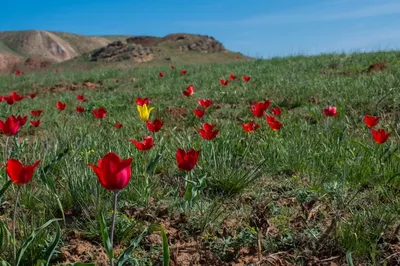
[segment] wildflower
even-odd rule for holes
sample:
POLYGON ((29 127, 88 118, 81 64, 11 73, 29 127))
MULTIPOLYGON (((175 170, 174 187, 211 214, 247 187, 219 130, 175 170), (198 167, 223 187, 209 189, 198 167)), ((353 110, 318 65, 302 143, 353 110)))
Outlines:
POLYGON ((149 106, 150 104, 150 102, 148 98, 137 98, 136 100, 136 104, 142 106, 145 104, 149 106))
POLYGON ((211 106, 212 104, 212 100, 208 99, 199 99, 201 100, 197 100, 198 104, 202 107, 206 109, 207 108, 211 106))
MULTIPOLYGON (((13 183, 17 185, 22 185, 26 184, 31 181, 35 169, 40 162, 40 160, 36 161, 34 164, 25 166, 18 160, 14 159, 8 159, 7 161, 6 170, 7 174, 10 178, 13 183)), ((0 165, 3 166, 5 165, 0 165)))
POLYGON ((146 121, 146 125, 149 130, 150 131, 154 133, 158 132, 162 127, 163 126, 163 122, 159 119, 155 119, 153 122, 149 121, 146 121))
POLYGON ((183 171, 190 171, 194 168, 197 163, 197 162, 200 152, 193 149, 188 150, 187 152, 182 149, 178 149, 176 152, 176 159, 178 166, 179 169, 183 171))
POLYGON ((154 142, 152 137, 151 136, 146 136, 142 142, 139 142, 135 140, 131 140, 131 142, 135 145, 138 150, 145 151, 149 150, 154 146, 154 142))
POLYGON ((251 77, 247 76, 244 76, 242 77, 243 81, 248 82, 250 81, 251 77))
POLYGON ((30 113, 32 116, 37 117, 42 115, 43 111, 44 110, 32 110, 30 113))
POLYGON ((337 117, 338 116, 337 109, 337 108, 333 106, 329 106, 329 107, 323 109, 323 112, 325 116, 333 116, 337 117))
POLYGON ((99 160, 97 165, 90 164, 86 165, 91 167, 95 173, 101 185, 108 190, 115 191, 120 190, 127 186, 130 180, 131 176, 131 163, 134 158, 130 158, 123 160, 114 152, 108 152, 104 157, 99 160))
POLYGON ((277 131, 283 126, 275 117, 271 116, 266 116, 267 121, 269 126, 272 130, 277 131))
POLYGON ((385 132, 385 130, 383 129, 377 129, 379 130, 372 129, 372 135, 376 143, 381 144, 385 143, 391 134, 391 132, 385 132))
POLYGON ((37 127, 39 126, 41 121, 40 120, 32 121, 31 119, 30 123, 32 126, 37 127))
POLYGON ((139 113, 140 119, 144 121, 148 121, 150 116, 151 111, 155 108, 154 107, 148 108, 147 104, 143 104, 143 106, 137 105, 137 109, 139 113))
POLYGON ((372 128, 376 126, 379 122, 380 118, 379 117, 369 116, 370 115, 365 115, 364 117, 364 121, 367 126, 367 127, 372 128))
POLYGON ((3 122, 4 121, 0 120, 0 129, 3 134, 7 136, 12 136, 16 135, 19 130, 21 126, 21 122, 13 115, 11 115, 3 122))
POLYGON ((200 130, 199 128, 199 132, 202 138, 206 140, 211 140, 215 138, 218 135, 219 131, 220 130, 213 130, 215 126, 216 125, 206 123, 205 122, 200 130))
POLYGON ((194 87, 193 85, 189 85, 185 91, 183 91, 183 95, 188 97, 192 95, 193 95, 194 91, 194 87))
POLYGON ((205 112, 205 110, 199 109, 194 109, 193 111, 196 117, 201 118, 204 116, 205 112))
POLYGON ((246 124, 244 122, 242 125, 243 129, 248 132, 253 132, 259 128, 260 126, 259 124, 252 122, 250 122, 246 124))
POLYGON ((99 119, 103 119, 107 114, 107 110, 103 107, 101 107, 97 109, 94 109, 92 112, 95 117, 99 119))
POLYGON ((60 102, 57 102, 56 107, 60 110, 62 111, 63 110, 66 108, 66 103, 62 102, 58 101, 60 102))

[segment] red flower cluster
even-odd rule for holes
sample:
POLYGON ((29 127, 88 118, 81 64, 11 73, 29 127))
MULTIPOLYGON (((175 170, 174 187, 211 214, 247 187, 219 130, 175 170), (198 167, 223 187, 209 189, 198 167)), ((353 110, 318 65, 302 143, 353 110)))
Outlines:
POLYGON ((370 128, 372 133, 373 138, 376 143, 381 144, 385 143, 388 139, 391 134, 391 132, 387 132, 383 129, 381 129, 375 130, 374 127, 377 126, 380 120, 380 117, 371 116, 369 115, 365 115, 364 117, 364 121, 368 128, 370 128))

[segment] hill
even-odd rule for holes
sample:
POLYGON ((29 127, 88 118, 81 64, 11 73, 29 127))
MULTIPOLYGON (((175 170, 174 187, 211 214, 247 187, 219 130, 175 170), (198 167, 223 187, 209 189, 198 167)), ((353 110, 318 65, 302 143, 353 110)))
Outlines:
POLYGON ((47 65, 68 60, 85 53, 106 45, 119 38, 118 36, 112 36, 112 38, 91 36, 86 36, 74 34, 66 33, 35 30, 30 30, 26 31, 16 31, 0 32, 0 59, 2 59, 0 65, 0 70, 15 67, 15 64, 23 62, 29 58, 28 64, 36 63, 39 61, 48 61, 47 65))
POLYGON ((170 34, 164 37, 144 36, 86 36, 68 33, 33 30, 28 31, 20 31, 0 32, 0 66, 0 70, 7 71, 23 67, 37 70, 55 63, 66 62, 59 66, 63 68, 74 67, 103 67, 119 65, 131 66, 144 63, 155 65, 168 63, 207 62, 219 62, 232 61, 240 54, 229 51, 218 41, 212 37, 204 35, 188 34, 184 33, 170 34), (94 65, 88 62, 96 62, 94 65))

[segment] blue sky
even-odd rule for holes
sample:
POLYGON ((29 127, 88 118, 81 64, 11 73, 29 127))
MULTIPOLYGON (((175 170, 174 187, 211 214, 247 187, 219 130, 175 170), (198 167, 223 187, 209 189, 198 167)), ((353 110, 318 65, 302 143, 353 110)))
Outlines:
POLYGON ((31 29, 61 31, 89 35, 148 35, 163 36, 170 33, 185 32, 211 35, 222 42, 229 49, 242 52, 247 55, 261 57, 281 56, 297 54, 313 54, 335 52, 347 52, 390 49, 400 49, 400 0, 232 0, 204 0, 200 1, 162 0, 147 1, 143 0, 91 0, 43 1, 19 0, 2 3, 0 22, 0 31, 9 30, 22 30, 31 29))

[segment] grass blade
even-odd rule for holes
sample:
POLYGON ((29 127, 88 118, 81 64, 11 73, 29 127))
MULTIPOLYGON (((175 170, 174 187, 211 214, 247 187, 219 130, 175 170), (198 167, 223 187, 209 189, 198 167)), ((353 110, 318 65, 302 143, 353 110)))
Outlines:
POLYGON ((104 215, 105 214, 101 213, 99 218, 100 226, 100 232, 102 237, 103 247, 105 248, 107 255, 111 261, 112 257, 113 259, 113 249, 111 243, 111 242, 107 229, 105 220, 104 215))
POLYGON ((27 249, 34 240, 37 235, 43 230, 45 229, 54 222, 60 221, 62 219, 51 219, 40 227, 34 230, 28 238, 24 240, 18 253, 18 254, 16 265, 19 266, 23 257, 23 256, 27 249))

